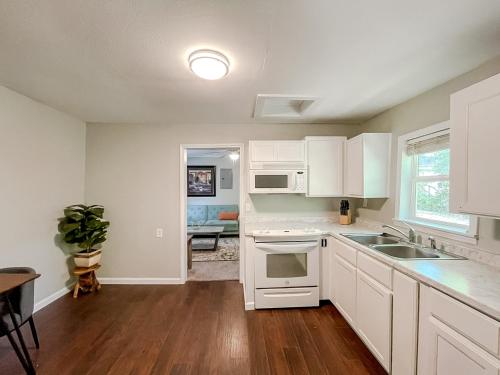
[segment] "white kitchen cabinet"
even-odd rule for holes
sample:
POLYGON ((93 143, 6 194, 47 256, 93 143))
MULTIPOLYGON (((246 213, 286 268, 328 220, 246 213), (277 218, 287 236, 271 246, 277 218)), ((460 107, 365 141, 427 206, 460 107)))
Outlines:
POLYGON ((329 295, 328 299, 334 304, 336 304, 335 283, 336 283, 335 264, 336 245, 336 241, 332 238, 328 241, 329 257, 329 277, 328 281, 329 285, 329 295))
POLYGON ((415 375, 417 367, 418 318, 418 299, 419 283, 415 280, 405 275, 398 271, 394 271, 393 280, 393 312, 392 335, 392 375, 415 375))
POLYGON ((335 305, 339 311, 354 329, 356 325, 356 268, 345 260, 336 254, 334 256, 334 264, 333 271, 335 275, 334 291, 335 297, 335 305))
POLYGON ((263 169, 267 166, 272 167, 280 166, 284 169, 291 168, 305 168, 305 141, 286 140, 275 140, 271 141, 249 141, 249 149, 250 169, 263 169))
POLYGON ((499 346, 499 339, 500 323, 486 316, 464 304, 432 288, 421 285, 420 292, 419 334, 418 353, 418 375, 500 375, 499 346))
POLYGON ((305 137, 306 149, 306 160, 308 171, 308 180, 307 197, 336 197, 343 196, 343 175, 344 153, 344 145, 347 137, 325 136, 312 136, 310 137, 305 137))
POLYGON ((389 178, 391 147, 391 140, 392 138, 390 133, 364 133, 353 138, 349 139, 346 143, 344 181, 344 193, 348 196, 366 198, 382 198, 389 197, 389 178))
POLYGON ((497 172, 495 163, 500 159, 500 149, 498 141, 500 134, 500 129, 498 125, 500 121, 500 73, 451 95, 450 112, 450 152, 451 156, 450 169, 450 207, 451 211, 500 218, 500 173, 497 172))
POLYGON ((330 286, 331 263, 332 251, 333 242, 330 237, 326 237, 321 240, 320 255, 320 282, 319 291, 321 300, 329 300, 331 295, 330 286))
POLYGON ((391 336, 392 314, 392 295, 391 291, 358 269, 357 271, 356 296, 356 321, 358 334, 385 369, 389 372, 391 364, 391 336))

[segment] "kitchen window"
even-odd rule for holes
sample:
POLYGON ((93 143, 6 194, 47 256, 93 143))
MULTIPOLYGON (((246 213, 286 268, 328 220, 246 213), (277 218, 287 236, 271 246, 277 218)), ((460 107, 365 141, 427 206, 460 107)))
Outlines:
POLYGON ((477 220, 474 216, 453 213, 449 212, 449 194, 450 146, 449 139, 450 135, 449 124, 446 122, 399 137, 399 145, 400 183, 398 205, 396 214, 398 219, 439 231, 474 238, 477 233, 477 220))

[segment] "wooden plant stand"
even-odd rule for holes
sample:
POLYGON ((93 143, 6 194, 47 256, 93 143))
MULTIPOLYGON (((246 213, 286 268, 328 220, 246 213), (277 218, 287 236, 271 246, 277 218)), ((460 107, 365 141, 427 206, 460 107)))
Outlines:
POLYGON ((74 289, 73 294, 73 298, 77 298, 80 289, 83 292, 92 292, 100 290, 101 286, 96 277, 95 271, 101 267, 99 264, 97 264, 91 267, 76 267, 73 271, 73 275, 77 277, 77 280, 74 289))

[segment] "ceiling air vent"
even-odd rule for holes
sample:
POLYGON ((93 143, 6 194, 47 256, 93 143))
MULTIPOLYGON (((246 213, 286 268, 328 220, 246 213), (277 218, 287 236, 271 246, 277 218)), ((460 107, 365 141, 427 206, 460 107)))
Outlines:
POLYGON ((267 119, 271 120, 290 119, 300 119, 310 107, 315 102, 317 98, 313 97, 282 95, 262 94, 257 95, 254 116, 257 119, 267 119))

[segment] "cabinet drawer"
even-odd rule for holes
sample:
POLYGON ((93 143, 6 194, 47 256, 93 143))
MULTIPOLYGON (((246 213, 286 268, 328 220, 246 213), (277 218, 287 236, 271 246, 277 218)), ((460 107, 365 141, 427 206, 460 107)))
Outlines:
POLYGON ((379 282, 386 287, 392 290, 392 268, 358 251, 357 267, 364 272, 374 279, 379 282))
POLYGON ((357 250, 337 240, 336 243, 336 248, 335 250, 337 255, 341 257, 348 262, 353 265, 356 266, 356 256, 357 250))
POLYGON ((429 295, 431 314, 469 339, 482 347, 492 354, 498 357, 499 355, 500 323, 490 318, 476 310, 438 291, 434 289, 430 289, 429 295))
POLYGON ((305 307, 312 306, 319 306, 319 287, 305 287, 303 288, 282 288, 260 289, 255 289, 255 309, 276 308, 305 307))

